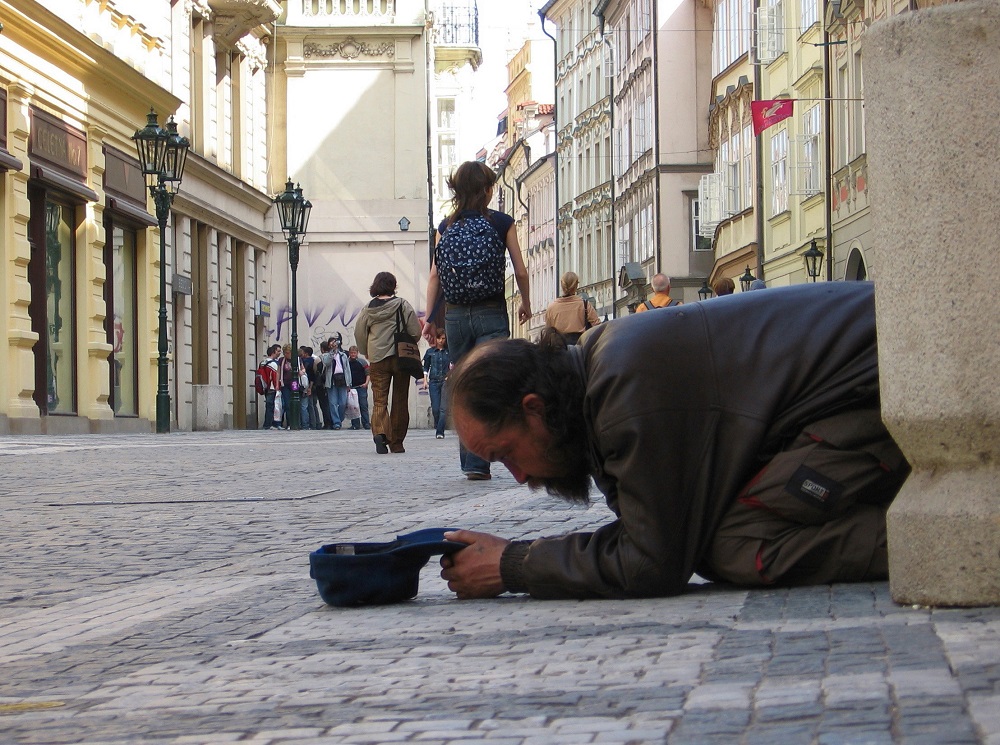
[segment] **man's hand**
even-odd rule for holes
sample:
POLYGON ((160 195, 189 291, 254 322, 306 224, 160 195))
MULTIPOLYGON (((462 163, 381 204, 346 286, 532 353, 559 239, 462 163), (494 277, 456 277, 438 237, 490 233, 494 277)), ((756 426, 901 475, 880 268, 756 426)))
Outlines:
POLYGON ((470 531, 460 530, 443 534, 446 539, 467 544, 467 547, 449 556, 443 556, 440 563, 442 567, 441 577, 448 582, 448 588, 455 593, 459 599, 488 598, 496 597, 506 591, 500 576, 500 558, 509 541, 494 535, 470 531))

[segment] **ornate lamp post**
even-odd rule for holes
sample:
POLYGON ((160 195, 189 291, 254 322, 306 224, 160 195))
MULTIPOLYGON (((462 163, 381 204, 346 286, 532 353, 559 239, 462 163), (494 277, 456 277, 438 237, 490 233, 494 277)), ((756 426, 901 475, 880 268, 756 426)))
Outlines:
POLYGON ((312 204, 303 197, 301 186, 295 186, 289 177, 284 192, 276 196, 273 200, 277 208, 281 227, 288 244, 289 260, 291 271, 291 336, 293 381, 289 417, 289 424, 292 429, 300 430, 301 396, 298 381, 297 295, 297 271, 299 259, 300 238, 306 234, 312 204))
POLYGON ((714 293, 712 289, 707 285, 707 278, 703 280, 703 284, 701 288, 699 288, 698 293, 700 300, 706 300, 712 297, 714 293))
POLYGON ((816 282, 817 278, 820 273, 823 261, 823 253, 817 248, 816 241, 812 240, 809 248, 804 252, 803 256, 806 271, 812 282, 816 282))
POLYGON ((173 198, 179 189, 190 144, 188 139, 179 135, 172 115, 163 129, 158 125, 156 112, 151 108, 145 127, 136 131, 132 138, 135 142, 141 169, 154 202, 160 232, 159 275, 158 381, 156 399, 156 432, 162 433, 170 432, 170 397, 168 383, 167 350, 166 272, 166 224, 173 198))
POLYGON ((756 278, 751 272, 747 264, 744 275, 741 276, 739 280, 742 292, 749 291, 750 285, 754 282, 756 278))

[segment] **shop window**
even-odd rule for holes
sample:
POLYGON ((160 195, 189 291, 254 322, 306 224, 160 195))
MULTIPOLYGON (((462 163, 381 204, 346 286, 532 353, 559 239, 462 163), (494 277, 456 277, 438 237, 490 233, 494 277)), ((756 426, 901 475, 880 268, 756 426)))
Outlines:
POLYGON ((136 253, 137 233, 134 229, 113 224, 108 234, 111 239, 111 301, 109 305, 111 356, 111 405, 116 416, 138 416, 138 362, 136 253))
POLYGON ((46 223, 44 288, 46 317, 44 343, 45 409, 47 414, 76 414, 76 382, 74 317, 75 225, 74 208, 46 199, 45 206, 46 223))

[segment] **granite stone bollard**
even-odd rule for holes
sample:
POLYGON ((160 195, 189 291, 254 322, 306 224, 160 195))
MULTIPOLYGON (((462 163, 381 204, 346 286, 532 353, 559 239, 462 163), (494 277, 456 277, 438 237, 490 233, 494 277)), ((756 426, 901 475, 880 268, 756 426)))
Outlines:
POLYGON ((1000 5, 996 0, 972 0, 903 14, 874 24, 865 35, 866 124, 874 219, 873 276, 876 292, 883 417, 914 469, 888 514, 890 588, 896 602, 964 606, 1000 604, 1000 397, 998 391, 1000 308, 996 284, 1000 269, 995 203, 1000 195, 1000 5))

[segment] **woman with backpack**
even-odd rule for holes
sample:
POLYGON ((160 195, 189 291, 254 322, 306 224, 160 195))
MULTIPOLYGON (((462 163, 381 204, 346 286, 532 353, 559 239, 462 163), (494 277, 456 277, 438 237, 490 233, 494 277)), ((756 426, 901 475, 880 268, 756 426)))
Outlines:
MULTIPOLYGON (((506 255, 510 255, 515 281, 520 295, 519 320, 525 324, 531 316, 528 274, 521 253, 513 218, 489 208, 497 176, 485 163, 470 161, 460 165, 447 183, 453 194, 451 214, 439 225, 427 291, 428 317, 422 335, 433 345, 443 320, 452 361, 455 365, 475 346, 490 339, 511 337, 505 294, 506 255)), ((489 463, 468 451, 460 444, 461 469, 471 481, 491 479, 489 463)))
POLYGON ((575 272, 567 271, 562 276, 560 281, 562 296, 551 302, 546 311, 546 326, 560 333, 567 344, 576 344, 584 331, 600 323, 595 309, 582 297, 577 294, 579 282, 579 277, 575 272))

